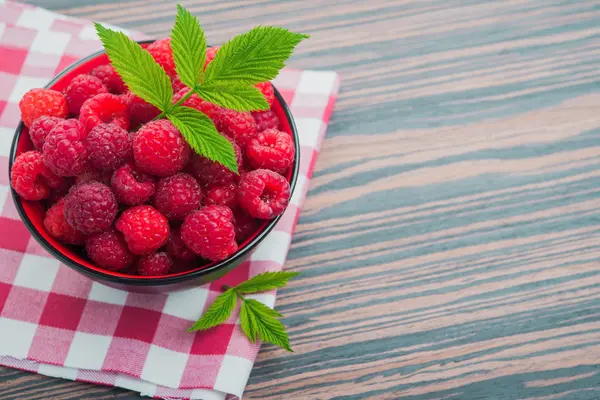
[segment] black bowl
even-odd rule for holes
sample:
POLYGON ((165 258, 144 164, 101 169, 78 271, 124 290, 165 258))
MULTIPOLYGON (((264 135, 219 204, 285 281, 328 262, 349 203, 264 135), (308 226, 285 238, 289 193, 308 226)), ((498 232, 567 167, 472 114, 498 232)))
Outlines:
MULTIPOLYGON (((43 217, 45 210, 41 203, 23 200, 11 187, 12 197, 21 218, 31 234, 43 248, 65 265, 101 283, 126 290, 148 292, 166 292, 183 289, 204 284, 216 280, 241 264, 274 228, 281 216, 264 222, 253 236, 243 243, 235 254, 225 260, 204 265, 190 271, 158 277, 144 277, 109 271, 94 265, 83 254, 82 249, 62 244, 48 234, 43 225, 43 217)), ((300 150, 298 133, 291 113, 281 94, 274 87, 276 100, 272 109, 279 117, 281 125, 280 129, 291 134, 294 140, 296 158, 286 177, 290 184, 290 196, 292 196, 298 176, 300 161, 300 150)), ((104 51, 99 51, 75 63, 56 76, 46 87, 60 91, 64 90, 73 77, 82 73, 87 73, 96 66, 107 63, 108 59, 104 51)), ((10 153, 9 175, 16 156, 25 151, 33 149, 27 129, 21 121, 16 129, 10 153)), ((146 47, 153 41, 141 41, 141 46, 146 47)))

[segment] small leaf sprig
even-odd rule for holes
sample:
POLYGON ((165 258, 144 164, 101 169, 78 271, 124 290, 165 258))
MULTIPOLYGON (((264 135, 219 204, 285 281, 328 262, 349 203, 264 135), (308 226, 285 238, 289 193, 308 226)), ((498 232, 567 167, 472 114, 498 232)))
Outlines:
POLYGON ((254 111, 267 110, 269 106, 263 94, 253 85, 274 79, 283 67, 295 48, 307 35, 291 32, 284 28, 265 26, 258 26, 246 33, 236 36, 221 47, 210 64, 204 69, 206 59, 207 43, 204 32, 197 18, 179 4, 175 23, 171 33, 171 46, 177 74, 182 82, 191 90, 179 100, 173 103, 173 91, 170 79, 164 69, 136 42, 127 37, 124 33, 115 31, 95 22, 97 33, 113 66, 131 92, 158 108, 161 112, 157 118, 167 118, 179 131, 195 152, 221 164, 234 172, 239 173, 234 150, 230 142, 218 132, 212 120, 200 111, 181 105, 195 93, 201 98, 222 107, 238 111, 254 111))
POLYGON ((289 338, 285 327, 278 318, 284 317, 281 314, 257 300, 244 297, 248 294, 258 293, 282 287, 286 285, 288 281, 300 273, 296 272, 278 271, 280 272, 266 272, 258 275, 234 287, 227 287, 225 291, 215 299, 202 316, 188 331, 193 332, 207 330, 224 323, 235 309, 238 300, 241 300, 240 313, 240 320, 242 331, 254 344, 258 338, 264 342, 268 342, 283 348, 289 352, 293 352, 289 343, 289 338))

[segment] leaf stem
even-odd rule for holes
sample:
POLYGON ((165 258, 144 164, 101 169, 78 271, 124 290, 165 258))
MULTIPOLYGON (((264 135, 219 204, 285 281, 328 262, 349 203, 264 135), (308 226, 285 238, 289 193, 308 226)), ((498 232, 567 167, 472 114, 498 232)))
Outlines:
POLYGON ((195 88, 191 88, 186 95, 182 97, 182 98, 172 105, 166 110, 162 112, 156 117, 152 120, 155 120, 163 118, 173 109, 179 106, 192 96, 195 92, 195 88))

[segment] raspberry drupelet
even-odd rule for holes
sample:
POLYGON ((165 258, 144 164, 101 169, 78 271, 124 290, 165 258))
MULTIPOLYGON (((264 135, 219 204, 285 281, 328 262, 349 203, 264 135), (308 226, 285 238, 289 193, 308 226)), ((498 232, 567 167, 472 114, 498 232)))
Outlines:
POLYGON ((116 94, 120 94, 124 93, 128 89, 122 79, 115 70, 110 64, 105 64, 95 67, 90 73, 90 75, 94 76, 100 80, 111 93, 116 94))
POLYGON ((275 113, 271 110, 260 112, 252 112, 252 115, 255 121, 257 127, 257 131, 261 132, 267 129, 279 129, 280 125, 279 119, 275 113))
MULTIPOLYGON (((236 181, 237 177, 235 173, 224 166, 203 156, 197 154, 193 154, 189 163, 189 167, 194 175, 203 186, 208 187, 219 186, 236 181)), ((230 139, 233 147, 238 165, 238 170, 241 170, 243 163, 242 152, 240 147, 230 139)))

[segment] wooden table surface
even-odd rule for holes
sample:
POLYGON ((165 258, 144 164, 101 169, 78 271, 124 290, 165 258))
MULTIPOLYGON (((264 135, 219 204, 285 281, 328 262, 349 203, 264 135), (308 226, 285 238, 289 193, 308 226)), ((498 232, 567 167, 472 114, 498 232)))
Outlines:
MULTIPOLYGON (((199 17, 213 45, 258 24, 278 24, 313 35, 300 46, 290 64, 296 68, 333 69, 342 75, 341 93, 318 161, 312 185, 286 266, 303 273, 277 298, 296 351, 293 355, 265 345, 250 379, 245 399, 599 399, 600 387, 600 1, 516 0, 303 0, 179 0, 199 17)), ((32 0, 37 5, 68 14, 137 29, 155 37, 167 36, 174 17, 176 1, 32 0)), ((123 390, 64 381, 0 368, 0 399, 133 399, 139 396, 123 390)))

